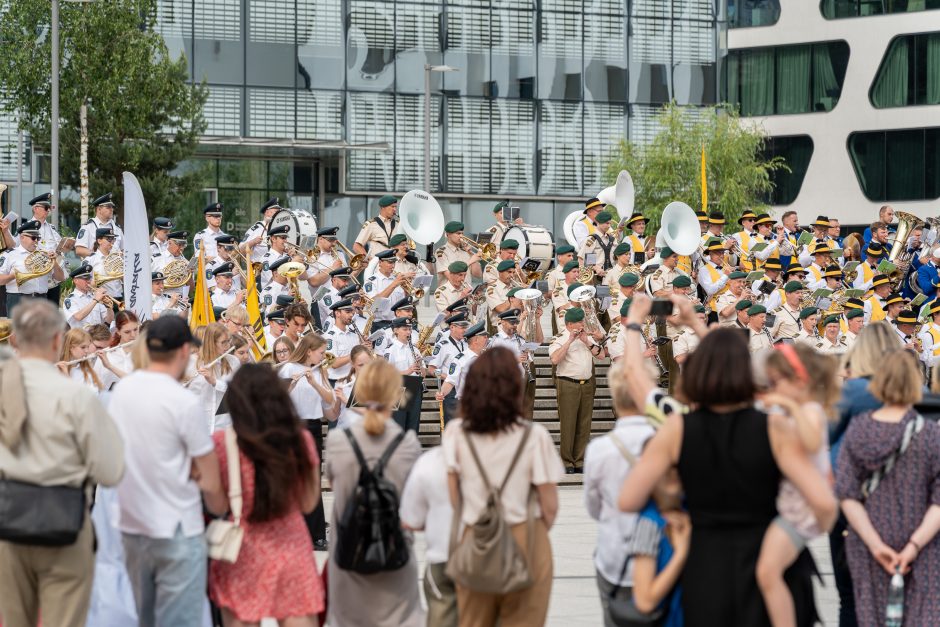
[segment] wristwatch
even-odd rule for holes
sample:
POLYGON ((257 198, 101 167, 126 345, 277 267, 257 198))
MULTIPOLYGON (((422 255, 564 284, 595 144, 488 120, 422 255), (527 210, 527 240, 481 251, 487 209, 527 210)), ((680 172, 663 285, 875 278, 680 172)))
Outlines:
POLYGON ((641 333, 643 332, 643 328, 641 324, 634 322, 624 325, 626 330, 639 332, 641 333))

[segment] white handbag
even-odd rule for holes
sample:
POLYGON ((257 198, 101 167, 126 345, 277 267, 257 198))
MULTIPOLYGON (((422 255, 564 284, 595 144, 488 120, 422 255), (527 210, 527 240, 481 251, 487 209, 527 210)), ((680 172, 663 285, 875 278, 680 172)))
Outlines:
POLYGON ((244 535, 244 529, 240 525, 242 510, 242 491, 240 473, 240 458, 236 440, 236 435, 232 426, 228 426, 224 432, 227 460, 229 485, 228 496, 233 520, 217 519, 211 521, 205 533, 208 549, 208 555, 212 559, 230 563, 236 563, 244 535))

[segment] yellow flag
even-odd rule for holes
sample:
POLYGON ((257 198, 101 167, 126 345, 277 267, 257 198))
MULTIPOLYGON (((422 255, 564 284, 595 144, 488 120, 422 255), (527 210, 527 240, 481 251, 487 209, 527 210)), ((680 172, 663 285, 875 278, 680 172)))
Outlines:
POLYGON ((707 189, 706 166, 705 146, 703 142, 701 150, 701 193, 702 211, 708 214, 707 203, 707 189))
POLYGON ((200 241, 200 246, 197 270, 194 287, 195 292, 190 323, 191 329, 195 330, 196 328, 207 325, 215 321, 213 308, 209 294, 205 271, 205 257, 204 244, 200 241))
POLYGON ((255 342, 252 343, 252 349, 256 362, 261 359, 264 351, 267 351, 266 342, 259 302, 253 266, 250 262, 250 248, 246 256, 248 260, 246 272, 246 306, 255 342))

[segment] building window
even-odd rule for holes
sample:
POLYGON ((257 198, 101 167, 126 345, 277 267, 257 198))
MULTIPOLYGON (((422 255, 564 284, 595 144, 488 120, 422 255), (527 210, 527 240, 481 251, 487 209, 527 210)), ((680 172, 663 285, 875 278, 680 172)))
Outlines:
POLYGON ((795 201, 799 193, 813 153, 814 147, 812 139, 804 134, 799 136, 790 136, 772 137, 766 142, 764 150, 765 158, 782 157, 790 171, 778 169, 771 173, 770 178, 774 186, 772 191, 767 195, 766 202, 772 205, 788 205, 795 201))
POLYGON ((727 10, 728 24, 730 28, 738 28, 776 25, 780 15, 780 6, 778 0, 728 0, 727 10))
POLYGON ((886 131, 858 132, 850 135, 848 145, 851 160, 863 192, 868 199, 874 201, 928 200, 940 198, 940 127, 886 131))
POLYGON ((849 56, 848 44, 842 41, 787 46, 731 50, 725 68, 726 101, 739 105, 742 117, 825 112, 834 109, 840 97, 849 56))
POLYGON ((822 0, 820 6, 822 14, 826 19, 835 19, 897 13, 916 12, 935 9, 940 9, 940 0, 822 0))
POLYGON ((886 108, 916 105, 927 105, 940 104, 940 33, 927 33, 923 34, 901 36, 894 39, 889 46, 872 86, 870 93, 871 103, 877 108, 886 108))

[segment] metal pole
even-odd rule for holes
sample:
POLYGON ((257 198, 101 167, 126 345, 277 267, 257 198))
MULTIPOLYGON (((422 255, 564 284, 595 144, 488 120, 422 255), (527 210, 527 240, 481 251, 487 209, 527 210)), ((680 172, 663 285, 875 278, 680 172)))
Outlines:
POLYGON ((80 224, 84 224, 88 221, 89 207, 89 187, 88 164, 88 140, 87 117, 87 105, 83 102, 80 108, 80 207, 80 224))
POLYGON ((60 202, 59 187, 59 60, 59 0, 52 0, 51 9, 51 106, 51 190, 53 197, 53 209, 51 217, 51 224, 58 226, 58 206, 60 202))
POLYGON ((18 211, 20 211, 23 205, 23 162, 24 140, 24 132, 20 129, 18 133, 17 156, 17 202, 16 206, 18 211))
POLYGON ((430 193, 430 118, 430 100, 431 94, 430 83, 431 67, 426 64, 424 68, 424 147, 424 190, 430 193))

